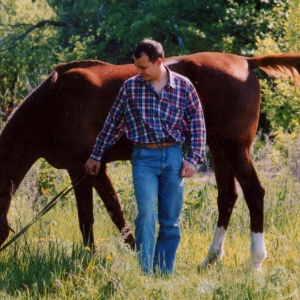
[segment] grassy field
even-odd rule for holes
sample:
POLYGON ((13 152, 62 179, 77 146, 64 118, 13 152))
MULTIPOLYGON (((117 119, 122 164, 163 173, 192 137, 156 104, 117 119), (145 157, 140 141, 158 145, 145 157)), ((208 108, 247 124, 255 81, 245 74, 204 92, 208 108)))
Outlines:
MULTIPOLYGON (((265 233, 268 255, 261 272, 254 271, 250 259, 250 237, 248 209, 241 193, 235 207, 226 239, 225 255, 222 261, 212 266, 198 270, 198 266, 205 257, 212 238, 217 218, 216 196, 217 192, 213 172, 201 173, 194 178, 186 181, 185 202, 182 218, 182 239, 178 253, 175 275, 171 277, 150 276, 146 277, 141 273, 134 253, 124 246, 99 197, 95 194, 95 231, 97 251, 92 256, 88 248, 83 247, 78 221, 74 195, 70 194, 51 211, 31 227, 28 232, 12 245, 0 253, 0 299, 240 299, 300 299, 300 283, 299 279, 300 257, 300 204, 299 197, 300 179, 298 142, 282 139, 282 148, 280 143, 275 147, 269 143, 255 151, 254 160, 262 183, 266 190, 265 205, 265 233)), ((28 174, 13 199, 9 216, 12 227, 17 231, 30 221, 49 199, 68 184, 68 179, 65 172, 52 171, 44 162, 38 162, 28 174)), ((130 164, 121 162, 111 164, 109 168, 128 220, 132 227, 136 209, 132 186, 130 164)))

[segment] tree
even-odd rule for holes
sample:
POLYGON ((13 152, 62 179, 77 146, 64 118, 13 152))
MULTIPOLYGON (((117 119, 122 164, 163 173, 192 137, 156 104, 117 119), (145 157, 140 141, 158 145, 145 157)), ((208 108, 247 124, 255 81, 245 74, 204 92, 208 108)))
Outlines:
POLYGON ((53 41, 55 37, 55 28, 56 23, 52 20, 54 13, 47 3, 41 0, 36 1, 33 6, 30 0, 17 1, 7 0, 3 0, 0 6, 0 14, 1 18, 0 29, 0 46, 1 50, 0 71, 0 98, 2 110, 17 99, 28 93, 41 80, 43 75, 49 72, 53 58, 53 41))

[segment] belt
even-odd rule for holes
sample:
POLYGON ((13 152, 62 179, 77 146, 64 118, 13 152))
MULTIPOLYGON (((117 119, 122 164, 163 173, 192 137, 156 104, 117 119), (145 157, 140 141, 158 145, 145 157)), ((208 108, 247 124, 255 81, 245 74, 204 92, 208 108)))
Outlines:
POLYGON ((144 148, 158 149, 163 148, 169 147, 177 145, 177 143, 175 142, 163 142, 159 143, 134 143, 134 146, 144 148))

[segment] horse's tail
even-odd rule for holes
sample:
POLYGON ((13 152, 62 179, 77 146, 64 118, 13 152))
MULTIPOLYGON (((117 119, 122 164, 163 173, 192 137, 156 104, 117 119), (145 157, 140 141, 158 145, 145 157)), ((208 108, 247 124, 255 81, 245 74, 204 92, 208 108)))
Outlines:
POLYGON ((292 77, 295 83, 299 85, 300 83, 300 74, 299 76, 300 68, 300 53, 286 53, 284 54, 275 54, 263 56, 254 57, 250 58, 246 58, 249 64, 252 69, 258 68, 264 71, 268 76, 277 78, 284 77, 292 77))

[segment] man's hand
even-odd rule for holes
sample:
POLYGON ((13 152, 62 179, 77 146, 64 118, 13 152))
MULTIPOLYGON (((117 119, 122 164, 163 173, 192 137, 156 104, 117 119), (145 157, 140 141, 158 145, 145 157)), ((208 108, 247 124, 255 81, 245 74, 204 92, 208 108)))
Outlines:
POLYGON ((97 175, 99 171, 101 163, 90 158, 86 161, 85 168, 87 173, 91 175, 97 175))
POLYGON ((186 160, 183 160, 183 163, 182 168, 180 173, 180 177, 185 178, 183 177, 187 178, 192 177, 196 172, 196 167, 191 163, 186 160))

